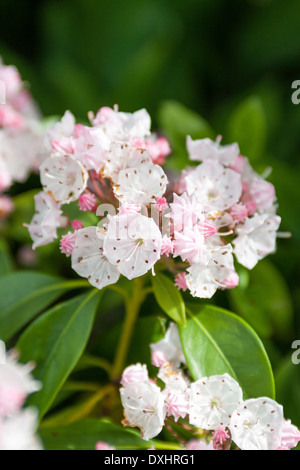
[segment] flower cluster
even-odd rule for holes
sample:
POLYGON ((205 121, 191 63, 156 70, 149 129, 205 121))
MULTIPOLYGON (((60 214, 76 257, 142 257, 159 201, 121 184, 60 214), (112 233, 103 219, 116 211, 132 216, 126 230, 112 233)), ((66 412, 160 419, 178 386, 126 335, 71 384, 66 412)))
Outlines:
POLYGON ((33 366, 31 363, 25 365, 18 363, 16 353, 12 352, 6 353, 4 343, 0 341, 0 450, 38 450, 42 449, 41 443, 35 434, 37 423, 37 413, 35 409, 30 408, 22 409, 23 405, 28 395, 37 391, 41 388, 40 383, 32 378, 31 373, 33 366))
POLYGON ((36 196, 36 213, 29 227, 35 248, 49 243, 57 237, 57 228, 64 228, 67 232, 61 237, 61 251, 72 258, 72 267, 81 276, 87 278, 92 285, 100 289, 119 280, 120 274, 131 280, 153 270, 158 260, 170 267, 169 256, 177 288, 188 289, 194 297, 211 298, 218 288, 227 289, 237 286, 239 281, 234 265, 233 253, 242 265, 251 270, 261 258, 275 251, 277 230, 281 220, 276 214, 276 199, 274 187, 254 171, 245 157, 241 156, 238 145, 221 146, 219 138, 216 142, 206 139, 193 141, 189 136, 186 143, 190 159, 202 163, 184 170, 179 178, 169 183, 167 175, 161 166, 171 151, 167 140, 150 133, 151 120, 145 109, 131 114, 104 107, 96 115, 89 113, 91 126, 76 124, 74 116, 68 111, 59 123, 47 133, 44 146, 45 158, 40 168, 43 191, 36 196), (97 213, 99 225, 85 226, 82 220, 71 220, 65 217, 64 206, 76 202, 81 211, 97 213))
POLYGON ((188 268, 177 276, 176 282, 178 287, 184 290, 189 289, 193 297, 211 298, 218 288, 224 289, 233 288, 238 285, 239 279, 234 267, 233 253, 239 263, 249 269, 253 268, 262 258, 275 251, 277 231, 281 220, 276 214, 276 198, 274 186, 265 180, 252 169, 247 158, 241 155, 237 144, 221 146, 218 138, 216 142, 208 139, 194 141, 188 136, 187 145, 190 160, 200 162, 196 167, 191 167, 183 171, 177 183, 177 192, 174 196, 169 216, 173 224, 174 257, 178 256, 189 264, 188 268))
POLYGON ((10 198, 2 193, 10 188, 13 182, 24 182, 30 172, 34 170, 38 167, 39 155, 43 139, 43 134, 37 109, 31 95, 23 82, 17 69, 13 66, 7 66, 3 65, 0 58, 0 91, 1 95, 0 112, 0 219, 3 218, 13 210, 13 204, 10 198))
POLYGON ((159 368, 156 380, 149 379, 146 365, 137 364, 126 368, 122 376, 120 393, 125 417, 123 425, 140 428, 143 439, 148 440, 158 435, 161 431, 167 419, 184 424, 185 428, 196 434, 201 431, 206 437, 205 441, 193 439, 184 445, 189 449, 201 449, 229 450, 232 444, 243 450, 287 450, 295 447, 300 440, 300 431, 289 421, 284 419, 282 406, 273 400, 267 397, 243 400, 243 392, 236 380, 227 374, 203 377, 193 383, 185 374, 180 366, 184 363, 177 327, 172 324, 163 340, 151 345, 153 365, 159 368), (158 383, 164 384, 161 388, 158 383))
POLYGON ((36 213, 29 227, 30 234, 34 242, 34 248, 47 244, 56 238, 58 227, 67 227, 62 206, 76 201, 82 212, 96 212, 99 205, 98 214, 103 216, 106 208, 110 215, 106 225, 103 219, 101 226, 84 227, 81 220, 68 221, 71 230, 61 238, 61 250, 68 256, 72 256, 72 268, 80 275, 89 279, 90 283, 99 288, 116 282, 121 273, 130 279, 144 274, 152 268, 161 255, 162 235, 153 218, 141 213, 142 207, 157 203, 165 193, 168 181, 164 172, 160 165, 171 151, 167 139, 151 134, 150 129, 151 124, 150 117, 144 109, 131 114, 119 112, 118 109, 101 108, 96 116, 89 114, 91 126, 76 124, 74 117, 70 112, 66 112, 61 122, 47 132, 49 157, 45 159, 40 168, 40 175, 44 191, 36 195, 36 213))

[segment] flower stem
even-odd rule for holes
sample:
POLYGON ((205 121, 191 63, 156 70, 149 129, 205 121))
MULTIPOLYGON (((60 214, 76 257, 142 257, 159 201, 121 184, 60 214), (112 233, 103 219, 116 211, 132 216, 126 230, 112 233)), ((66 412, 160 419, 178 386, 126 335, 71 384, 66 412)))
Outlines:
POLYGON ((132 296, 128 296, 125 300, 125 319, 122 333, 119 345, 116 354, 111 374, 112 381, 119 381, 122 372, 125 364, 135 324, 142 304, 147 294, 143 289, 143 278, 136 278, 133 292, 132 296))

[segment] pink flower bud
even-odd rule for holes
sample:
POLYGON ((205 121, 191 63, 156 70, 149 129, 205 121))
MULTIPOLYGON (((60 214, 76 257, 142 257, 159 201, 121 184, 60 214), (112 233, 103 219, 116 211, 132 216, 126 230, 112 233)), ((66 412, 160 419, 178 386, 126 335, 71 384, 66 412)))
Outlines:
POLYGON ((184 273, 178 273, 175 279, 175 286, 180 290, 186 291, 188 288, 186 282, 186 274, 184 273))
POLYGON ((89 211, 93 212, 95 211, 97 207, 97 203, 95 195, 91 193, 88 192, 83 194, 79 197, 79 206, 81 210, 85 212, 89 211))
POLYGON ((70 231, 69 233, 63 236, 62 237, 60 243, 60 248, 61 252, 65 254, 69 258, 72 254, 75 247, 76 235, 76 233, 71 233, 70 231))
POLYGON ((230 438, 228 431, 227 431, 221 426, 220 426, 213 432, 212 436, 213 440, 213 445, 215 450, 221 450, 223 445, 227 442, 225 441, 230 438))
POLYGON ((174 249, 174 242, 166 235, 164 235, 163 239, 162 237, 161 255, 169 256, 169 255, 173 253, 174 249))
POLYGON ((169 208, 166 198, 162 197, 163 198, 158 198, 156 202, 155 207, 158 211, 162 212, 169 208))
POLYGON ((77 231, 78 230, 82 229, 84 226, 83 222, 79 220, 75 220, 72 222, 72 226, 73 230, 77 231))

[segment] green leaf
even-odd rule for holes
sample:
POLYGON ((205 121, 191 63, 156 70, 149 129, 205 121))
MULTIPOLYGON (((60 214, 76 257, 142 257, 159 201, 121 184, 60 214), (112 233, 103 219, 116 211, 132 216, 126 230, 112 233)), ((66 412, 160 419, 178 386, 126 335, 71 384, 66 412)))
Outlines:
POLYGON ((119 449, 147 449, 153 445, 155 441, 145 441, 141 439, 139 433, 130 429, 125 429, 118 425, 114 424, 108 420, 92 419, 86 419, 67 426, 57 428, 41 430, 40 434, 44 443, 46 450, 94 450, 97 442, 102 441, 107 443, 119 449))
POLYGON ((273 374, 268 357, 261 341, 252 328, 245 322, 235 315, 225 310, 212 306, 206 305, 195 314, 188 310, 188 319, 186 328, 179 327, 183 349, 190 371, 195 381, 204 376, 219 375, 227 373, 237 381, 243 389, 245 398, 253 398, 263 396, 274 398, 275 393, 273 374))
POLYGON ((200 139, 209 137, 214 138, 215 134, 207 122, 198 114, 194 111, 175 101, 165 101, 161 106, 158 115, 158 120, 160 127, 166 134, 169 139, 174 151, 174 154, 168 162, 170 164, 175 161, 175 166, 179 168, 185 167, 188 161, 188 157, 186 149, 186 139, 188 135, 195 139, 200 139))
POLYGON ((41 316, 24 332, 17 344, 17 348, 21 354, 22 362, 34 361, 36 365, 34 372, 35 377, 42 382, 42 390, 30 397, 27 403, 37 406, 41 417, 46 413, 64 383, 83 353, 89 338, 93 324, 95 314, 101 292, 93 290, 87 294, 82 295, 58 305, 41 316))
POLYGON ((228 130, 228 136, 231 142, 238 142, 242 154, 248 157, 251 162, 257 161, 262 157, 265 146, 267 135, 266 117, 262 103, 259 97, 255 96, 251 96, 241 103, 238 106, 234 111, 229 121, 228 130))
POLYGON ((186 316, 185 305, 182 298, 181 294, 170 279, 161 273, 160 272, 153 276, 152 277, 152 283, 155 297, 159 305, 166 314, 173 320, 177 323, 181 325, 185 326, 186 322, 186 316))
POLYGON ((254 269, 249 272, 249 285, 246 287, 240 286, 228 292, 229 297, 231 304, 233 310, 241 315, 257 332, 261 336, 269 338, 274 334, 279 338, 288 340, 291 336, 293 320, 293 306, 289 290, 285 280, 278 269, 269 260, 263 260, 254 269))
POLYGON ((13 269, 13 263, 12 259, 7 242, 3 239, 0 239, 0 277, 2 277, 6 275, 12 271, 13 269))
POLYGON ((85 285, 80 281, 64 281, 58 278, 39 273, 27 271, 18 272, 12 273, 0 279, 0 336, 4 341, 8 340, 21 329, 40 312, 46 308, 67 291, 85 285))

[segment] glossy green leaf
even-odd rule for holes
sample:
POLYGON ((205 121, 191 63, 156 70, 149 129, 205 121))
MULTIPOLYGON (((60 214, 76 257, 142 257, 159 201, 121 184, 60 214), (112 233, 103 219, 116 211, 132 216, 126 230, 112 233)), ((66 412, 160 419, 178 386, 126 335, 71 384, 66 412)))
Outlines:
POLYGON ((140 433, 130 429, 125 429, 120 425, 114 424, 108 420, 92 419, 85 419, 64 427, 45 429, 40 432, 41 437, 44 443, 46 450, 94 450, 97 442, 102 441, 110 444, 118 449, 147 449, 153 445, 154 441, 145 441, 140 438, 140 433))
POLYGON ((158 272, 155 276, 152 276, 152 283, 155 297, 159 305, 166 314, 173 320, 177 323, 184 326, 186 322, 186 316, 185 305, 183 301, 182 297, 180 293, 171 280, 162 273, 158 272))
POLYGON ((5 342, 9 339, 21 329, 41 311, 46 308, 67 291, 84 285, 83 281, 64 281, 58 278, 39 273, 27 271, 18 272, 12 273, 0 279, 0 336, 5 342))
POLYGON ((232 142, 238 142, 242 154, 248 157, 251 162, 259 160, 263 153, 266 141, 267 134, 266 125, 266 119, 265 114, 261 100, 255 96, 251 96, 241 103, 235 110, 229 122, 228 137, 232 142))
POLYGON ((213 306, 206 305, 195 313, 188 311, 187 328, 180 327, 180 334, 184 352, 189 369, 195 381, 204 376, 217 375, 227 373, 238 381, 244 392, 244 398, 251 398, 265 396, 274 397, 274 380, 269 360, 262 343, 256 333, 246 322, 230 312, 213 306))
POLYGON ((249 272, 249 283, 247 287, 240 286, 228 292, 233 311, 240 314, 257 332, 261 336, 270 337, 274 334, 281 339, 288 339, 291 337, 293 318, 293 308, 291 296, 285 280, 278 269, 269 260, 263 260, 254 269, 249 272))
POLYGON ((2 277, 6 275, 12 271, 13 269, 13 263, 12 259, 7 242, 3 239, 0 239, 0 277, 2 277))
POLYGON ((41 316, 24 332, 17 344, 17 348, 21 354, 21 361, 26 362, 32 360, 37 364, 33 374, 40 380, 43 386, 42 390, 30 397, 28 402, 38 407, 41 417, 47 412, 58 392, 73 369, 84 351, 90 335, 101 292, 93 290, 86 294, 82 295, 58 305, 41 316))

